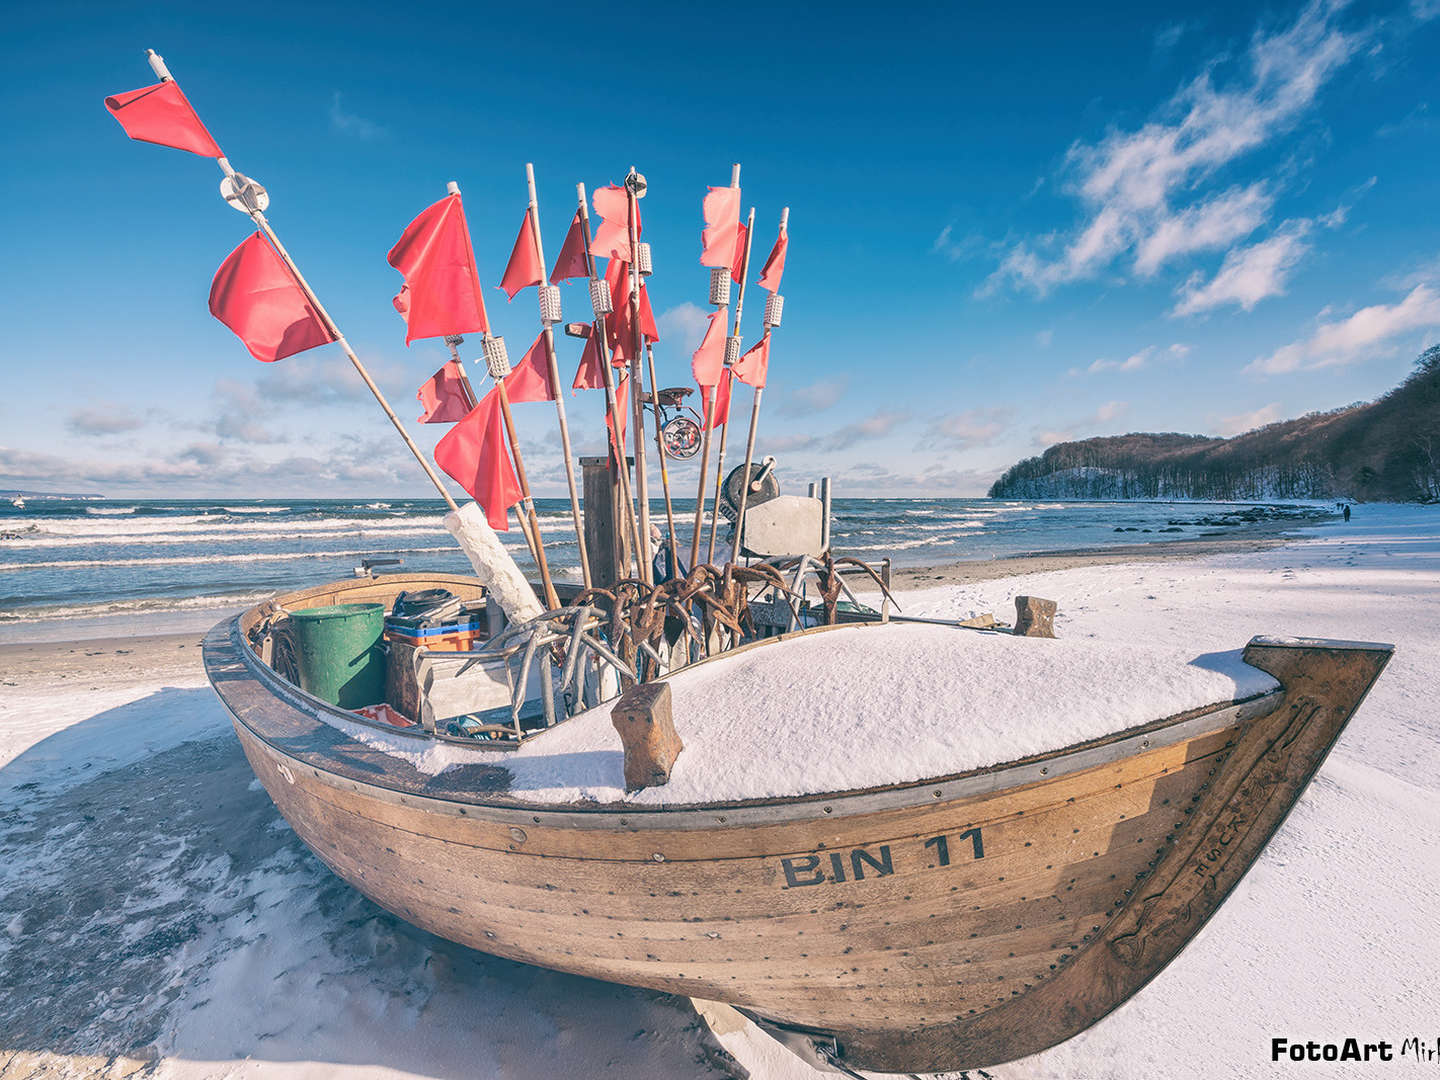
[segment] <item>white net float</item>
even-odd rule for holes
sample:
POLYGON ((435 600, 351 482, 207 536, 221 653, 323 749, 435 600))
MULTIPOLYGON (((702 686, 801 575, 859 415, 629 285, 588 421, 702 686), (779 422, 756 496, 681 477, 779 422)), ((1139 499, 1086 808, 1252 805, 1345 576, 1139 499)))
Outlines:
POLYGON ((709 302, 716 306, 725 306, 730 303, 731 289, 731 269, 727 267, 712 267, 710 271, 710 279, 709 302))
POLYGON ((543 324, 551 325, 562 321, 561 306, 561 297, 559 287, 554 285, 542 284, 538 290, 540 317, 543 324))
POLYGON ((769 328, 779 327, 781 324, 784 302, 783 296, 776 292, 767 296, 764 314, 764 325, 769 328))
POLYGON ((613 305, 609 283, 604 278, 597 278, 590 281, 590 297, 594 316, 598 318, 613 311, 613 305))
POLYGON ((726 340, 724 361, 727 366, 732 366, 740 359, 741 353, 741 342, 739 336, 730 336, 726 340))
POLYGON ((651 245, 647 242, 636 242, 636 266, 639 274, 647 276, 653 274, 653 265, 651 245))
POLYGON ((504 340, 502 336, 495 335, 484 338, 483 349, 485 360, 489 374, 497 380, 505 377, 511 373, 511 366, 504 340))

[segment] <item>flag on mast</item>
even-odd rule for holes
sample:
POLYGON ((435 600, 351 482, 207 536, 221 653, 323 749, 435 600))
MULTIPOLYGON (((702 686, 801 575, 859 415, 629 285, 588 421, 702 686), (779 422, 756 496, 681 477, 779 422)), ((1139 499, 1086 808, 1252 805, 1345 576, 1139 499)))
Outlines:
POLYGON ((416 393, 424 411, 418 419, 419 423, 451 423, 463 420, 471 408, 469 395, 466 390, 466 377, 459 362, 452 359, 439 369, 416 393))
POLYGON ((585 343, 580 362, 571 389, 605 389, 605 384, 597 338, 592 327, 586 327, 590 332, 584 335, 585 343))
POLYGON ((405 277, 405 283, 393 302, 407 322, 407 346, 416 339, 476 332, 489 334, 489 326, 479 286, 469 234, 459 193, 448 195, 423 211, 409 224, 386 258, 405 277))
POLYGON ((544 280, 544 269, 538 258, 532 216, 527 210, 499 286, 512 301, 519 291, 532 285, 540 285, 544 280))
POLYGON ((749 230, 744 222, 738 224, 737 239, 733 261, 731 265, 731 279, 736 285, 741 284, 743 278, 745 255, 747 249, 749 230))
POLYGON ((726 368, 722 373, 716 386, 701 385, 702 402, 701 417, 708 415, 712 418, 708 428, 712 430, 728 423, 730 411, 733 374, 726 368), (711 398, 713 392, 715 399, 712 413, 711 398))
MULTIPOLYGON (((628 261, 631 257, 628 230, 629 201, 626 189, 618 185, 610 185, 593 191, 593 201, 596 214, 602 219, 592 237, 590 252, 595 257, 616 258, 628 261)), ((637 238, 640 234, 640 221, 637 207, 635 224, 637 238)))
POLYGON ((732 367, 734 377, 758 390, 765 388, 768 371, 770 334, 766 333, 757 344, 747 351, 732 367))
POLYGON ((509 531, 508 509, 523 499, 522 493, 507 447, 498 388, 492 390, 437 443, 434 452, 435 462, 468 492, 485 511, 490 525, 497 531, 509 531))
POLYGON ((785 262, 788 245, 788 233, 781 231, 763 267, 758 284, 760 288, 772 293, 778 292, 785 267, 785 262))
POLYGON ((589 269, 584 240, 584 231, 579 210, 577 209, 558 256, 549 280, 553 284, 579 278, 589 278, 589 269))
POLYGON ((614 390, 615 406, 613 418, 618 418, 619 428, 618 435, 612 420, 612 416, 607 416, 606 425, 611 438, 612 448, 618 460, 623 462, 626 458, 626 437, 629 408, 628 399, 629 377, 618 379, 614 390))
POLYGON ((556 400, 549 377, 548 354, 545 343, 545 336, 542 330, 522 359, 504 379, 508 399, 512 404, 556 400))
POLYGON ((706 226, 702 232, 702 251, 699 265, 710 267, 730 267, 734 264, 737 240, 740 228, 739 216, 741 191, 738 187, 710 187, 703 200, 702 207, 706 226))
POLYGON ((692 356, 692 373, 696 382, 702 389, 717 385, 723 373, 728 307, 720 307, 708 315, 710 320, 701 343, 692 356))
POLYGON ((224 261, 215 274, 209 296, 209 311, 241 339, 253 357, 263 362, 273 362, 337 340, 308 299, 292 272, 264 236, 257 231, 240 244, 224 261))
POLYGON ((172 80, 139 89, 107 97, 104 103, 131 139, 175 148, 207 157, 220 158, 224 155, 189 103, 178 84, 172 80))

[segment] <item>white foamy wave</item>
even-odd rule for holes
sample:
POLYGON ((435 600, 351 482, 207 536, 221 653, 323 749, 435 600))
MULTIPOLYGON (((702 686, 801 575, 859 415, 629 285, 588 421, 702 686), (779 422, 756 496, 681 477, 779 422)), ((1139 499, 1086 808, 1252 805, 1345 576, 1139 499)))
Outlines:
POLYGON ((971 529, 944 536, 930 536, 903 541, 882 543, 880 544, 847 546, 846 553, 869 552, 890 552, 898 550, 906 550, 926 546, 940 545, 952 541, 956 541, 975 535, 979 530, 971 529))
POLYGON ((86 507, 85 512, 90 515, 103 516, 111 516, 130 515, 136 512, 136 507, 120 508, 108 508, 86 507))
POLYGON ((0 541, 0 548, 31 548, 53 546, 183 543, 220 540, 253 540, 276 539, 302 535, 307 538, 421 535, 443 532, 443 518, 438 515, 398 519, 332 519, 313 521, 274 522, 248 521, 228 526, 218 518, 156 519, 116 521, 94 521, 55 519, 39 522, 38 532, 27 532, 15 539, 0 541))
POLYGON ((235 514, 271 514, 289 511, 290 507, 234 507, 226 506, 222 508, 228 513, 235 514))
POLYGON ((225 609, 251 606, 275 594, 271 592, 247 592, 176 598, 140 598, 89 604, 61 604, 4 610, 0 610, 0 623, 28 622, 42 620, 80 618, 109 615, 151 613, 188 610, 225 609))
POLYGON ((241 563, 334 558, 359 558, 381 554, 453 553, 460 556, 459 549, 452 545, 439 547, 417 547, 327 551, 301 552, 253 552, 234 554, 112 559, 74 560, 53 560, 28 563, 20 562, 0 563, 0 571, 20 571, 40 569, 120 568, 124 567, 198 565, 214 563, 241 563))

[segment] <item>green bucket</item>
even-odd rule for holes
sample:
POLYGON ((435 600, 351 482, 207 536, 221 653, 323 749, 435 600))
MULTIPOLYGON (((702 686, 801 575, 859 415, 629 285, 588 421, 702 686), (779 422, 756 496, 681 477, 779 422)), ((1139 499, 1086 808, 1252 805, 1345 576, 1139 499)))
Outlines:
POLYGON ((382 640, 384 625, 384 606, 378 603, 352 603, 292 611, 290 615, 297 647, 299 680, 302 690, 344 709, 354 709, 378 703, 384 699, 385 661, 382 640))

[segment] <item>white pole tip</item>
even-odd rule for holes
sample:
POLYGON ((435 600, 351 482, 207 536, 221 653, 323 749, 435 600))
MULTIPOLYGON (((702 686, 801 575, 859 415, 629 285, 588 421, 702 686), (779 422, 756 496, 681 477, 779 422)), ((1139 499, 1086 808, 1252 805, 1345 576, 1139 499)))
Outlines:
POLYGON ((460 194, 460 189, 458 183, 452 180, 447 182, 447 194, 460 194))

